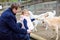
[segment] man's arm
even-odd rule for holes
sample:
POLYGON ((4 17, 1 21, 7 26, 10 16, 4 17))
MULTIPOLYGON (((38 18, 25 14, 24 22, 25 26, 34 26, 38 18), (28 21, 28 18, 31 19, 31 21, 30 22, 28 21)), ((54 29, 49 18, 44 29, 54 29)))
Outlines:
POLYGON ((19 28, 21 27, 17 25, 17 24, 11 16, 9 16, 5 18, 6 22, 13 31, 17 33, 27 33, 27 30, 25 29, 19 28))

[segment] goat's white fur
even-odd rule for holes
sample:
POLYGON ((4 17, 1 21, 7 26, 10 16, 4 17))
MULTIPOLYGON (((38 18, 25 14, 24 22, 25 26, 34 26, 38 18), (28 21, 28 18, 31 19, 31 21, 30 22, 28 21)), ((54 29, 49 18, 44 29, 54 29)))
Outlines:
POLYGON ((44 20, 44 24, 48 23, 47 24, 46 26, 47 26, 52 29, 55 29, 56 35, 56 40, 58 40, 58 28, 60 25, 60 17, 55 17, 51 18, 47 18, 44 20))
MULTIPOLYGON (((34 24, 35 30, 36 31, 38 30, 36 28, 38 23, 40 23, 41 25, 41 23, 46 17, 51 18, 53 18, 56 14, 56 12, 55 11, 51 12, 47 12, 39 15, 32 15, 34 14, 30 11, 29 10, 30 16, 31 19, 36 18, 37 18, 39 19, 34 21, 35 26, 34 24)), ((47 26, 46 29, 47 31, 47 26)))

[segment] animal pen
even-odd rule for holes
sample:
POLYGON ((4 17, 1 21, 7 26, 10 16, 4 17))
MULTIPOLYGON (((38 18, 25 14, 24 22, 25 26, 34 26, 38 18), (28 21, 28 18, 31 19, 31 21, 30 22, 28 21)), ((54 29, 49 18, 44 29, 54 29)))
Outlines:
MULTIPOLYGON (((56 6, 57 2, 58 1, 52 1, 50 2, 42 2, 44 3, 40 2, 36 3, 35 2, 29 3, 21 3, 22 6, 24 6, 24 8, 29 10, 30 11, 35 15, 38 15, 43 14, 47 12, 51 12, 55 11, 56 13, 56 9, 57 5, 56 6)), ((36 27, 37 31, 32 32, 30 36, 31 36, 31 40, 56 40, 56 35, 55 37, 56 33, 55 35, 55 29, 51 30, 53 29, 49 28, 46 30, 45 31, 45 27, 43 27, 38 23, 36 27)), ((0 14, 1 13, 8 7, 12 4, 11 2, 1 3, 0 1, 0 4, 2 4, 2 9, 0 10, 0 14)), ((16 14, 17 17, 16 16, 17 19, 18 21, 20 18, 20 13, 21 12, 17 13, 17 16, 16 14)), ((59 38, 60 38, 60 27, 58 33, 59 38)), ((59 12, 58 14, 57 12, 55 16, 60 16, 59 12)), ((57 11, 59 9, 58 7, 57 11)), ((60 40, 60 39, 57 39, 59 40, 60 40)), ((19 10, 20 10, 20 9, 19 8, 19 10)))

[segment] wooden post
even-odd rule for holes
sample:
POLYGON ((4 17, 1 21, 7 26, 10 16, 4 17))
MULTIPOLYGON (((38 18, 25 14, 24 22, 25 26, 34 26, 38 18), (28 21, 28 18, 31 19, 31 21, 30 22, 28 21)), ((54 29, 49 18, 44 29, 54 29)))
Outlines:
POLYGON ((38 40, 48 40, 46 39, 41 37, 33 33, 32 32, 30 36, 35 39, 38 40))

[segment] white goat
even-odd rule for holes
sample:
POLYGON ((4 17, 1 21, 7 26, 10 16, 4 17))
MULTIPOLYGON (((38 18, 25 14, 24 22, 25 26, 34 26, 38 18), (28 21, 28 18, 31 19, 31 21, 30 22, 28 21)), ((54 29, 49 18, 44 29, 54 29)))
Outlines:
POLYGON ((43 21, 45 22, 41 24, 43 24, 49 28, 54 29, 55 29, 56 35, 56 40, 58 40, 58 28, 60 25, 60 17, 54 17, 52 18, 47 18, 43 21), (48 25, 45 25, 46 24, 48 25))
MULTIPOLYGON (((40 23, 41 24, 43 20, 47 17, 49 18, 53 18, 56 14, 56 12, 55 11, 51 12, 47 12, 39 15, 32 15, 34 14, 30 11, 29 10, 30 16, 31 19, 36 18, 40 19, 38 20, 33 21, 35 25, 34 24, 35 29, 33 30, 37 31, 36 27, 38 26, 36 25, 40 23)), ((47 26, 46 29, 47 31, 47 26)))

